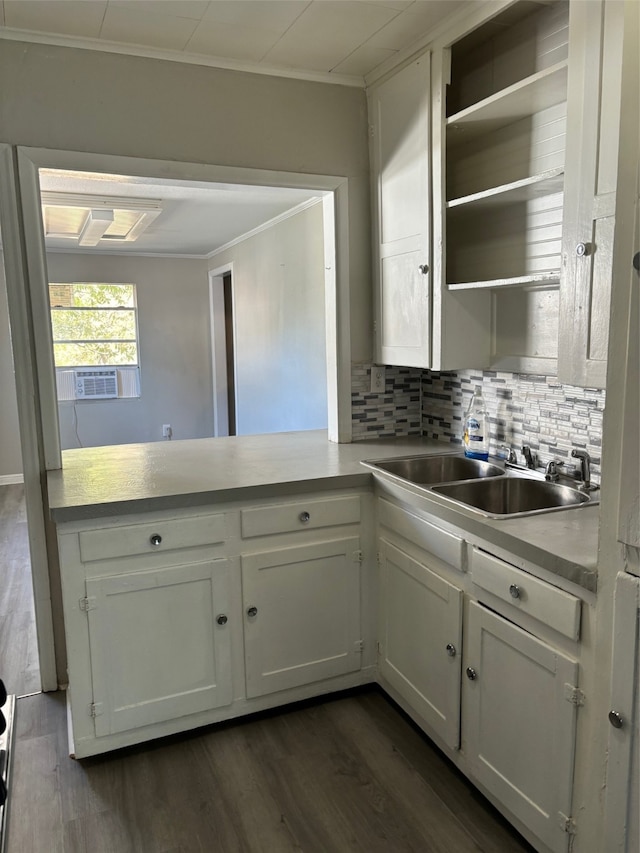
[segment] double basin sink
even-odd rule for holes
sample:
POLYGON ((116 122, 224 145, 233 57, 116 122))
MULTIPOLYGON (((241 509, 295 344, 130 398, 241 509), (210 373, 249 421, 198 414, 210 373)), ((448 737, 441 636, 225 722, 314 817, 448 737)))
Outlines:
POLYGON ((535 514, 583 506, 597 502, 591 495, 569 485, 546 481, 541 474, 525 469, 506 469, 504 465, 468 458, 462 455, 444 455, 416 456, 384 460, 368 461, 362 463, 385 478, 423 488, 457 504, 492 518, 501 518, 535 514))

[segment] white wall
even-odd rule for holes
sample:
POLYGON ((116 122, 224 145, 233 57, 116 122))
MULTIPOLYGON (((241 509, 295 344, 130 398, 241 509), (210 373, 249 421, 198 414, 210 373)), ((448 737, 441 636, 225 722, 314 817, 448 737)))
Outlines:
POLYGON ((14 373, 6 290, 2 252, 0 252, 0 484, 22 481, 22 467, 20 438, 17 409, 15 377, 14 373))
POLYGON ((349 292, 352 360, 363 362, 371 359, 370 229, 368 139, 366 97, 362 89, 78 49, 8 41, 0 45, 0 137, 4 142, 25 146, 321 175, 348 177, 349 207, 349 240, 342 250, 348 258, 349 279, 338 284, 349 292))
POLYGON ((235 333, 236 397, 237 435, 271 432, 327 428, 327 384, 325 334, 323 217, 322 204, 318 204, 269 228, 214 256, 209 265, 213 269, 233 263, 232 279, 235 333))
POLYGON ((49 253, 47 261, 50 282, 86 281, 136 284, 137 293, 141 397, 135 399, 71 402, 59 403, 62 448, 153 441, 162 439, 162 424, 171 423, 174 440, 213 436, 213 415, 207 266, 205 260, 49 253))

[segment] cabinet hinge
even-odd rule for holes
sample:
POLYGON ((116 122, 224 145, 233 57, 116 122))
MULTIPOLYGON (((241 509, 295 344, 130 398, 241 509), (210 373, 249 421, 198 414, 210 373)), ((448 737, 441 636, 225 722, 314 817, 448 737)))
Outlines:
POLYGON ((378 329, 378 325, 376 320, 374 320, 373 323, 373 333, 376 334, 377 334, 378 329))
POLYGON ((369 124, 369 134, 370 138, 374 138, 375 136, 375 127, 373 124, 369 124))
POLYGON ((577 687, 569 683, 565 683, 564 688, 564 698, 573 705, 580 706, 584 705, 585 699, 584 693, 577 687))
POLYGON ((575 820, 571 817, 566 815, 561 812, 558 812, 559 825, 562 831, 568 834, 572 835, 576 834, 576 825, 575 820))
POLYGON ((361 550, 357 550, 353 552, 353 561, 355 562, 362 563, 363 561, 363 553, 361 550))
POLYGON ((362 640, 357 640, 354 645, 356 652, 363 652, 364 650, 364 641, 362 640))
POLYGON ((79 600, 79 604, 80 610, 84 611, 88 611, 96 608, 96 598, 87 596, 79 600))
POLYGON ((91 717, 97 717, 103 714, 103 703, 94 703, 89 704, 89 713, 91 717))

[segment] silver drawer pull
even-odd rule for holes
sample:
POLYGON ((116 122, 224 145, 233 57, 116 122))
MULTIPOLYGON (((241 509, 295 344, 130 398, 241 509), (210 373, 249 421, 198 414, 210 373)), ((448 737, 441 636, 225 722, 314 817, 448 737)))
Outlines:
POLYGON ((456 648, 453 644, 449 643, 446 645, 446 649, 447 653, 450 657, 455 657, 457 652, 456 648))
POLYGON ((515 599, 519 599, 521 596, 521 592, 519 586, 515 584, 511 584, 509 588, 509 590, 511 597, 515 599))
POLYGON ((302 511, 299 516, 299 519, 301 523, 306 524, 310 521, 310 513, 306 511, 302 511))
POLYGON ((150 544, 155 547, 159 546, 160 545, 162 541, 162 536, 159 534, 155 533, 150 536, 150 544))
POLYGON ((475 669, 471 667, 467 667, 466 670, 466 674, 469 680, 476 680, 477 676, 477 673, 475 669))
POLYGON ((228 618, 225 614, 221 614, 217 616, 216 621, 218 625, 223 626, 227 623, 228 619, 228 618))

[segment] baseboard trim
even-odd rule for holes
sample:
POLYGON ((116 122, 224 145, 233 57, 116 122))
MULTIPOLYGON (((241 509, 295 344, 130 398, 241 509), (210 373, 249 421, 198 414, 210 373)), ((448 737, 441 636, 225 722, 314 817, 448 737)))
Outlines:
POLYGON ((23 474, 19 474, 7 475, 0 475, 0 486, 4 485, 19 484, 23 484, 24 480, 23 474))

